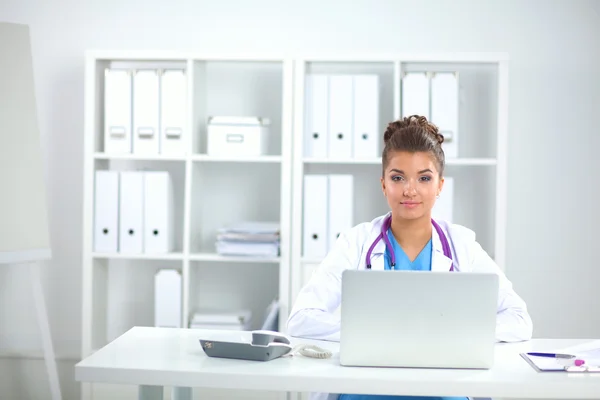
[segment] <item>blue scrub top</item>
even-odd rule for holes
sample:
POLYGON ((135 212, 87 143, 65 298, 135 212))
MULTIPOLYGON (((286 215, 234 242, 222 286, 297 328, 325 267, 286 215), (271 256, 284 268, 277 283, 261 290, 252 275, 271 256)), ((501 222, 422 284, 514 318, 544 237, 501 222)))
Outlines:
MULTIPOLYGON (((389 240, 392 245, 396 261, 395 270, 406 270, 431 271, 432 241, 431 238, 413 262, 411 262, 406 254, 396 240, 392 233, 391 229, 388 229, 387 235, 389 240)), ((386 246, 385 261, 384 265, 386 270, 390 270, 391 260, 391 255, 388 248, 386 246)))
MULTIPOLYGON (((412 263, 406 254, 397 242, 390 229, 386 232, 392 245, 396 260, 395 270, 407 270, 430 271, 431 267, 432 243, 431 239, 415 259, 412 263)), ((372 395, 363 395, 343 394, 339 396, 338 400, 468 400, 468 397, 426 397, 404 396, 372 395)), ((389 271, 391 262, 391 256, 388 249, 386 249, 385 258, 385 269, 389 271)))

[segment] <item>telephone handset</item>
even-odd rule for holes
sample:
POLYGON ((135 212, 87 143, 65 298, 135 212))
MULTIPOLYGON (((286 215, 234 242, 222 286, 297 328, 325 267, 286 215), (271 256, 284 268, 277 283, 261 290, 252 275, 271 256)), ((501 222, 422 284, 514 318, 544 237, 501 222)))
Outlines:
POLYGON ((331 352, 314 345, 301 344, 292 349, 290 341, 286 336, 278 332, 263 330, 252 331, 252 343, 236 342, 200 339, 200 343, 207 356, 221 358, 227 358, 258 361, 267 361, 284 356, 292 356, 297 353, 312 358, 328 358, 332 356, 331 352))

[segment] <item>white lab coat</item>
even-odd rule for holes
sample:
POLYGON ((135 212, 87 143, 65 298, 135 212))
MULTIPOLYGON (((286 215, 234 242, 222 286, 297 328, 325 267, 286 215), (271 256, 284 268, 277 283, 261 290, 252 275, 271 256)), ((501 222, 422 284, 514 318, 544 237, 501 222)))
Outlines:
MULTIPOLYGON (((341 234, 334 246, 314 272, 310 280, 301 290, 290 313, 287 324, 289 336, 335 341, 340 341, 340 314, 335 312, 341 303, 341 277, 344 269, 366 269, 365 259, 369 248, 381 232, 383 222, 388 214, 376 218, 370 222, 360 224, 341 234)), ((525 303, 514 291, 511 283, 493 260, 482 248, 475 238, 475 233, 471 230, 459 225, 436 220, 446 236, 450 245, 456 272, 492 272, 499 275, 499 290, 496 331, 496 341, 508 342, 528 340, 532 338, 532 322, 525 303)), ((432 229, 432 271, 449 271, 452 261, 444 255, 440 238, 435 229, 432 229)), ((371 270, 384 270, 385 242, 380 240, 373 250, 371 257, 371 270)), ((336 399, 338 394, 315 394, 310 399, 336 399)))

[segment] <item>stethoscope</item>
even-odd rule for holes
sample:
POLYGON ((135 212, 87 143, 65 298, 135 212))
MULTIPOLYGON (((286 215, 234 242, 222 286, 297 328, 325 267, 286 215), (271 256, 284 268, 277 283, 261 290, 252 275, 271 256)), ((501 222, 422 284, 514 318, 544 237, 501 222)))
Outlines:
MULTIPOLYGON (((393 269, 396 264, 395 254, 394 253, 393 248, 387 236, 387 232, 391 225, 391 214, 384 221, 382 227, 381 232, 372 244, 369 249, 366 256, 366 265, 367 269, 371 269, 371 254, 379 240, 384 240, 386 247, 389 251, 391 256, 391 269, 393 269)), ((444 255, 452 260, 452 256, 447 238, 439 225, 432 219, 431 221, 440 238, 444 255)), ((450 271, 454 271, 454 266, 452 261, 450 271)))

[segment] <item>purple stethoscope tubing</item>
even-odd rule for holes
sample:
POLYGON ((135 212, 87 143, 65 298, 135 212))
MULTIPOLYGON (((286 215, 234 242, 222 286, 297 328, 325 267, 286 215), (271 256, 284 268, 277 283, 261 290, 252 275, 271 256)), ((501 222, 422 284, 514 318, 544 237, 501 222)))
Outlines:
MULTIPOLYGON (((394 255, 393 247, 390 242, 387 236, 387 232, 391 225, 391 215, 385 219, 383 223, 381 232, 372 244, 369 249, 366 256, 366 265, 367 269, 371 269, 371 255, 376 245, 379 240, 384 240, 386 247, 390 250, 391 260, 391 265, 392 269, 396 264, 395 253, 394 255)), ((452 260, 452 256, 447 238, 439 225, 432 219, 431 221, 438 234, 440 238, 444 255, 452 260)), ((453 262, 449 271, 454 271, 454 267, 453 262)))

